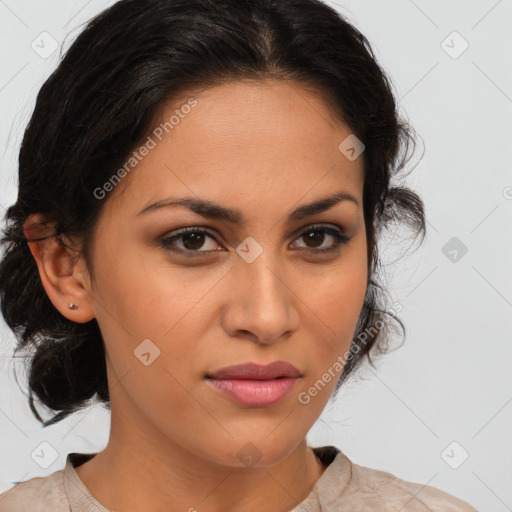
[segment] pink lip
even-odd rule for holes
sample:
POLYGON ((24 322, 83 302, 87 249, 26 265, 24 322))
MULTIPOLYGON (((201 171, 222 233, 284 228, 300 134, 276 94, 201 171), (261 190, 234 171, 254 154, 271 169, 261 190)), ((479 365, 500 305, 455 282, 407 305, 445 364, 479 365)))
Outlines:
POLYGON ((224 393, 229 397, 242 405, 250 407, 263 407, 273 405, 280 401, 291 391, 298 379, 296 378, 285 377, 271 380, 243 380, 231 379, 227 380, 207 379, 207 382, 218 390, 224 393))
POLYGON ((274 379, 280 377, 292 377, 296 378, 302 376, 298 369, 292 365, 284 361, 276 361, 266 365, 259 365, 255 363, 241 364, 227 367, 213 373, 207 374, 206 377, 216 379, 243 379, 266 380, 274 379))
POLYGON ((229 398, 234 400, 242 405, 250 407, 263 407, 275 404, 284 398, 293 388, 298 380, 302 376, 297 368, 283 361, 277 361, 265 366, 252 363, 227 367, 206 376, 207 382, 217 390, 223 393, 229 398))

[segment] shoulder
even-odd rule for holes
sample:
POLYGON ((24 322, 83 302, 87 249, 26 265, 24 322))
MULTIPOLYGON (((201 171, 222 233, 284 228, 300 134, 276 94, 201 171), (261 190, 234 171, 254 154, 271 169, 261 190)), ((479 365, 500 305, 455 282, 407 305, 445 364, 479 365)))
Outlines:
POLYGON ((63 469, 44 477, 37 477, 18 483, 13 487, 0 495, 0 512, 46 512, 50 510, 53 512, 69 512, 70 508, 63 482, 63 469))
POLYGON ((466 502, 450 494, 435 487, 404 480, 388 472, 361 466, 351 462, 351 479, 346 492, 353 498, 365 496, 365 505, 374 505, 376 510, 390 512, 394 511, 413 512, 479 512, 466 502))

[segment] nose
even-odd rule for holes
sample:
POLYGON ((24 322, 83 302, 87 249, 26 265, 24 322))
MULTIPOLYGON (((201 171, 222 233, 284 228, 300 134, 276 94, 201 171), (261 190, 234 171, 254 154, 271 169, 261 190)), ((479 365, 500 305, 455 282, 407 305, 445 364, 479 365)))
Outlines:
POLYGON ((229 286, 228 302, 225 306, 221 322, 224 329, 231 337, 243 337, 248 338, 260 344, 271 344, 291 335, 297 328, 299 321, 299 314, 297 310, 297 303, 299 299, 292 289, 291 283, 287 282, 285 272, 277 265, 269 266, 269 261, 262 255, 251 263, 240 261, 236 269, 232 270, 229 286))

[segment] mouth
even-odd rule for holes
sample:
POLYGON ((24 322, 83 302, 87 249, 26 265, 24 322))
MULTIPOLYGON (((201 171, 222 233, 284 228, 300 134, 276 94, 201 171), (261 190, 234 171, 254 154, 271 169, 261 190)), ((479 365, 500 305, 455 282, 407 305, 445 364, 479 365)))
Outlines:
POLYGON ((285 398, 291 392, 299 378, 285 377, 279 377, 274 379, 266 380, 242 379, 207 379, 208 384, 229 399, 238 403, 246 407, 267 407, 276 404, 285 398))
POLYGON ((281 401, 288 395, 303 376, 295 366, 283 361, 277 361, 264 366, 253 363, 231 366, 209 374, 205 374, 205 379, 210 386, 230 400, 246 407, 265 407, 273 405, 281 401))
POLYGON ((303 376, 298 369, 289 363, 282 361, 276 361, 266 365, 261 365, 254 363, 250 363, 231 366, 221 369, 212 373, 206 374, 206 378, 222 380, 231 379, 258 380, 271 380, 279 378, 299 378, 303 376))

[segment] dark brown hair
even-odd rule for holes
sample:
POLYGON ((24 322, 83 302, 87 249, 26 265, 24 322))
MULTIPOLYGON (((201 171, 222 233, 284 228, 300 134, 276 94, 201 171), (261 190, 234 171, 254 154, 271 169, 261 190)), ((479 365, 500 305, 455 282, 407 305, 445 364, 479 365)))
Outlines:
POLYGON ((386 352, 389 333, 384 318, 383 288, 378 279, 380 264, 376 243, 382 229, 394 221, 406 225, 425 237, 424 205, 418 195, 406 187, 390 183, 405 168, 415 144, 414 130, 399 114, 390 81, 377 62, 368 40, 338 12, 318 0, 121 0, 91 20, 70 47, 56 69, 40 88, 35 108, 23 138, 19 156, 19 190, 17 200, 6 212, 6 224, 1 241, 4 252, 0 265, 0 298, 3 317, 18 339, 17 351, 23 348, 30 353, 29 400, 33 413, 45 426, 57 422, 96 399, 109 406, 104 344, 97 320, 79 324, 66 319, 49 300, 24 235, 23 224, 30 214, 39 213, 56 227, 52 236, 65 235, 81 240, 81 252, 91 271, 90 256, 95 226, 104 203, 92 192, 107 181, 150 130, 152 121, 164 103, 190 88, 223 83, 228 80, 277 78, 296 81, 319 92, 333 112, 364 144, 364 208, 368 253, 368 288, 349 354, 335 391, 360 364, 365 354, 386 352), (34 406, 33 394, 56 415, 44 423, 34 406))

